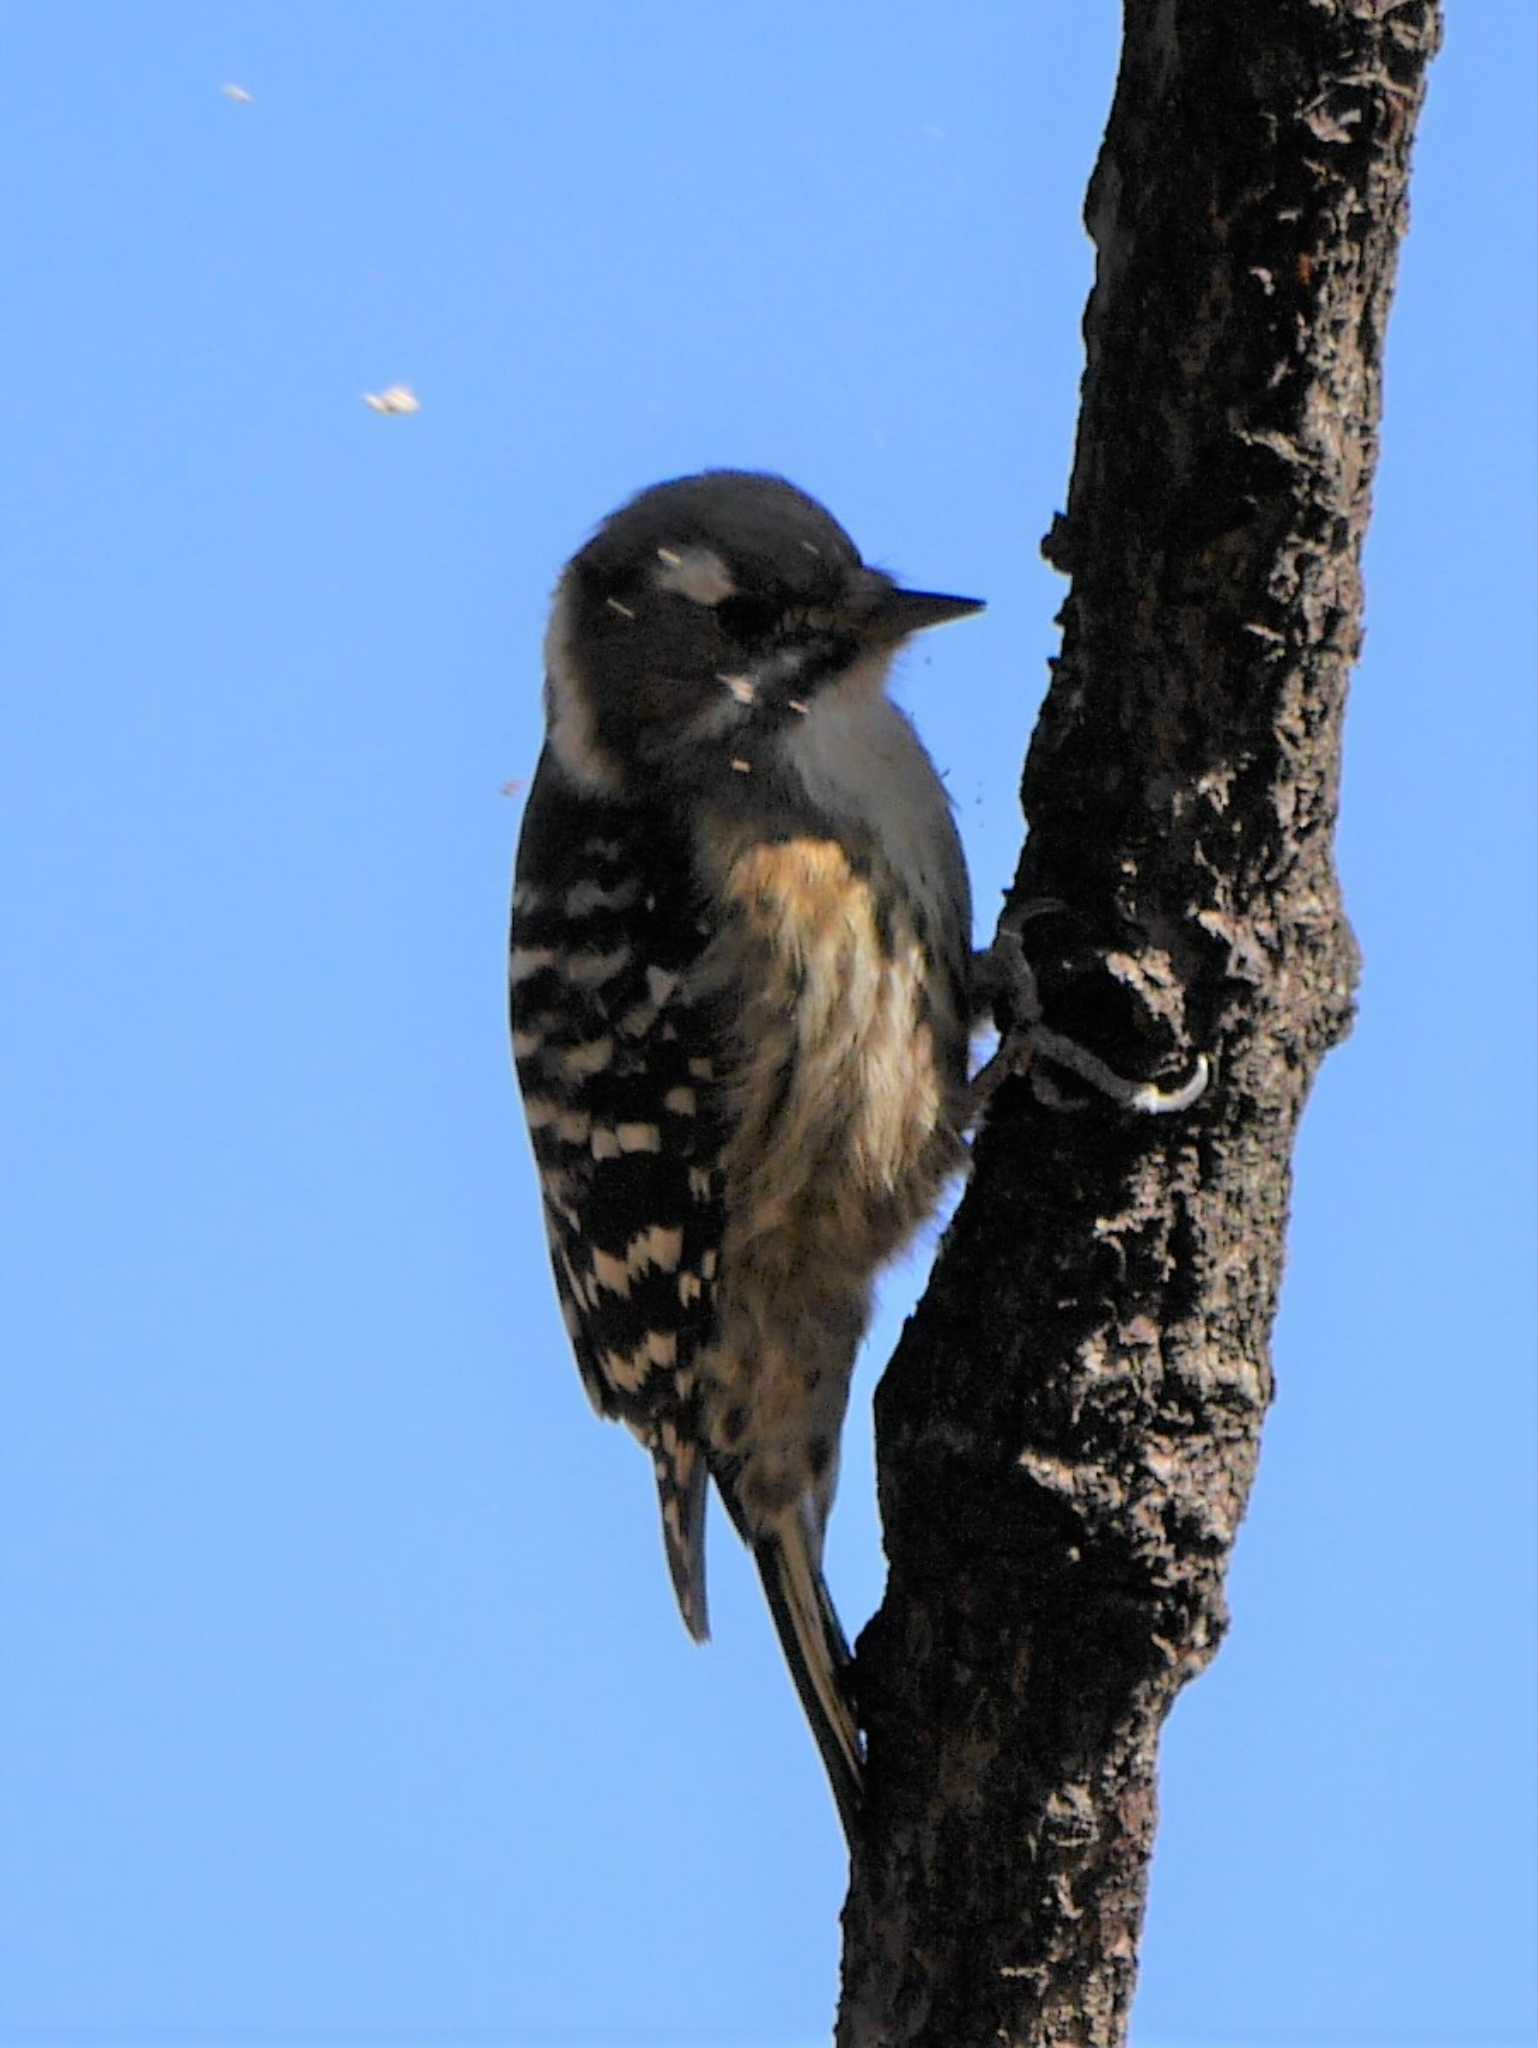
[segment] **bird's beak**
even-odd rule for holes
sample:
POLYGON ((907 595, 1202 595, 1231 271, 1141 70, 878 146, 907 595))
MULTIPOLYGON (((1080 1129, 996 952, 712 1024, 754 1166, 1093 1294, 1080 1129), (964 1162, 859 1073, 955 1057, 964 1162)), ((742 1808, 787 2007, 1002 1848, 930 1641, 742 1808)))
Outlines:
POLYGON ((984 600, 891 587, 882 593, 867 624, 867 630, 879 638, 897 640, 975 614, 985 608, 984 600))

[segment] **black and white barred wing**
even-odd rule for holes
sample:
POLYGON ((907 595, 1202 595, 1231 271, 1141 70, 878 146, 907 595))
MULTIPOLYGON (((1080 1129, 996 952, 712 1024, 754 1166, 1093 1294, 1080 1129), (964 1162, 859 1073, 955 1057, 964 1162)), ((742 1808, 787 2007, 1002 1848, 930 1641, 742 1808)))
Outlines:
POLYGON ((579 797, 547 758, 532 791, 519 848, 510 949, 510 998, 514 1054, 540 1180, 557 1290, 584 1384, 599 1412, 624 1420, 652 1453, 669 1564, 686 1625, 697 1638, 707 1633, 703 1554, 707 1468, 699 1431, 695 1360, 711 1326, 713 1285, 722 1227, 719 1106, 708 1013, 689 1002, 688 972, 703 943, 699 924, 677 897, 687 867, 657 814, 579 797))

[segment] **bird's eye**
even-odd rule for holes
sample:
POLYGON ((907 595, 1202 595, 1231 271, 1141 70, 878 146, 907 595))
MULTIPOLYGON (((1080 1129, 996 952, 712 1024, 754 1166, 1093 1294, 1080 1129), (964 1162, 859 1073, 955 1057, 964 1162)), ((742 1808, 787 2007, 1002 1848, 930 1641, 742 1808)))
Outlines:
POLYGON ((780 608, 770 600, 746 595, 733 595, 715 606, 715 614, 727 636, 739 645, 758 644, 772 637, 780 620, 780 608))

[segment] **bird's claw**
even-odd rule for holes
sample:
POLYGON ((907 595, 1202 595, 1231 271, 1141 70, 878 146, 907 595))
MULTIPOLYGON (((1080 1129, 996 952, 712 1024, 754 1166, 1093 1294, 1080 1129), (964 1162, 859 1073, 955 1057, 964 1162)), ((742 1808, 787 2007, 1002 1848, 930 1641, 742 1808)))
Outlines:
POLYGON ((983 1003, 1003 1003, 1009 1020, 998 1050, 972 1080, 973 1121, 981 1120, 1002 1082, 1016 1075, 1029 1075, 1037 1100, 1060 1110, 1082 1109, 1083 1102, 1064 1095, 1037 1063, 1041 1060, 1067 1072, 1121 1108, 1140 1115, 1167 1115, 1182 1112, 1199 1100, 1210 1083, 1212 1068, 1208 1055, 1199 1052, 1189 1076, 1174 1086, 1129 1079, 1076 1041, 1048 1027, 1043 1020, 1035 975, 1025 954, 1020 932, 1025 922, 1064 908, 1057 900, 1042 899, 1006 914, 990 952, 977 956, 976 982, 983 1003))

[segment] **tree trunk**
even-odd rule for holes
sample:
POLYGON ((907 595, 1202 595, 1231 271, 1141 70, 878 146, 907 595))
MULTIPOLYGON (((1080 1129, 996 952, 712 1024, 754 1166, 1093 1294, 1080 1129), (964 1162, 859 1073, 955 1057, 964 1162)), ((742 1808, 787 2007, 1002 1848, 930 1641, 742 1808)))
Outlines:
POLYGON ((1070 503, 1043 546, 1070 578, 1061 655, 1026 766, 1022 796, 1030 830, 1014 900, 1065 905, 1027 927, 1049 1020, 1126 1072, 1175 1077, 1205 1048, 1216 1070, 1204 1100, 1176 1118, 1136 1117, 1099 1098, 1053 1108, 1024 1080, 1006 1084, 977 1143, 972 1184, 877 1396, 878 1458, 890 1584, 859 1646, 858 1683, 869 1736, 869 1814, 847 1904, 841 2048, 1112 2044, 1125 2039, 1155 1823, 1157 1736, 1178 1690, 1212 1658, 1225 1626, 1224 1575, 1257 1463, 1297 1123, 1318 1063, 1349 1026, 1357 959, 1332 864, 1343 704, 1361 633, 1360 559, 1377 450, 1382 356, 1416 119, 1441 23, 1435 0, 1127 0, 1122 72, 1085 212, 1099 261, 1085 322, 1087 365, 1070 503))

